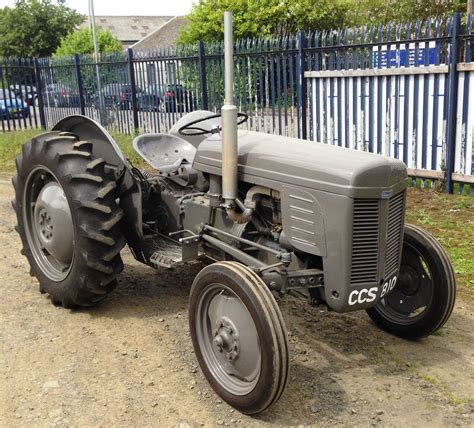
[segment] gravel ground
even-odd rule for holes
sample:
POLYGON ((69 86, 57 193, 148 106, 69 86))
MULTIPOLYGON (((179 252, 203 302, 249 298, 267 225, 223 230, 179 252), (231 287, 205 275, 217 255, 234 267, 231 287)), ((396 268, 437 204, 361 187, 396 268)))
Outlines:
POLYGON ((16 223, 10 203, 14 192, 6 176, 0 180, 0 262, 1 298, 0 425, 6 427, 25 426, 127 426, 276 425, 364 426, 375 425, 402 426, 474 426, 474 305, 458 299, 453 315, 440 333, 420 342, 403 341, 378 330, 363 312, 341 315, 308 306, 305 300, 297 296, 287 296, 280 302, 289 335, 291 354, 290 381, 282 398, 273 409, 253 418, 239 414, 219 399, 205 381, 197 365, 188 331, 187 297, 193 278, 202 266, 198 263, 166 271, 155 271, 134 261, 129 252, 124 250, 125 271, 120 277, 118 289, 99 307, 89 310, 67 310, 53 306, 45 296, 39 293, 37 281, 29 276, 26 259, 20 255, 20 241, 13 228, 16 223))

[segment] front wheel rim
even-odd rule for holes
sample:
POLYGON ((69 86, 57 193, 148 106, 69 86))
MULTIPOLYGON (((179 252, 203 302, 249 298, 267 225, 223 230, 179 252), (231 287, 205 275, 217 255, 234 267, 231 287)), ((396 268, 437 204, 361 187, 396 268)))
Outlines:
POLYGON ((414 246, 405 242, 404 246, 399 278, 395 287, 385 298, 380 301, 376 308, 384 317, 393 322, 400 325, 410 325, 420 320, 427 313, 433 298, 434 280, 433 274, 425 258, 419 250, 414 246))
POLYGON ((42 165, 33 169, 27 177, 23 199, 23 216, 26 235, 31 252, 42 273, 55 282, 63 281, 70 272, 74 255, 74 231, 71 211, 63 189, 55 175, 47 168, 42 165))
POLYGON ((245 395, 253 391, 259 380, 261 371, 261 355, 260 342, 256 326, 250 313, 240 298, 228 287, 222 284, 212 284, 201 294, 196 311, 196 334, 202 356, 205 364, 215 380, 228 393, 239 396, 245 395))

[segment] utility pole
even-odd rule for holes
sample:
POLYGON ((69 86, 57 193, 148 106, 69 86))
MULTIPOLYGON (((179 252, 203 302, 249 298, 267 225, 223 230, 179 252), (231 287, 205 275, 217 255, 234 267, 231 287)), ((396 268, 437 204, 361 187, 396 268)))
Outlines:
POLYGON ((474 4, 474 0, 467 0, 467 13, 468 15, 473 13, 474 4))
POLYGON ((103 107, 101 86, 99 64, 99 53, 97 37, 95 21, 94 9, 93 0, 89 0, 89 18, 93 37, 94 51, 94 55, 95 61, 97 90, 98 98, 97 96, 99 107, 99 118, 102 125, 105 125, 104 118, 104 114, 103 107))

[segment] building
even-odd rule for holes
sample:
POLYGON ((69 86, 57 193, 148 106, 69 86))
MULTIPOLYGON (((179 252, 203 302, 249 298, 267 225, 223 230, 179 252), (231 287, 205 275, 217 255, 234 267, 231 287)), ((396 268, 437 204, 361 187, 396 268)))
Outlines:
POLYGON ((143 38, 131 46, 136 51, 154 50, 166 47, 175 47, 179 34, 180 29, 186 25, 188 20, 183 16, 175 16, 167 21, 143 38))
MULTIPOLYGON (((160 46, 170 45, 174 47, 180 28, 187 23, 184 17, 178 16, 95 16, 96 29, 101 30, 109 30, 122 44, 124 48, 139 46, 143 40, 145 48, 141 46, 137 49, 148 49, 157 48, 156 43, 160 46)), ((80 27, 85 27, 89 26, 89 22, 87 19, 80 27)))

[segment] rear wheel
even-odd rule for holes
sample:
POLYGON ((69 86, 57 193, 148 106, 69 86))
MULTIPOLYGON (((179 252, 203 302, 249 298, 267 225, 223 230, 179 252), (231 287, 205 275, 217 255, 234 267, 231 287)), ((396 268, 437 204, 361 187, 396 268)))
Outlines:
POLYGON ((105 160, 92 156, 92 143, 77 140, 76 136, 65 133, 51 132, 33 139, 24 145, 22 153, 16 160, 17 174, 13 179, 16 196, 13 204, 18 220, 17 230, 20 235, 23 246, 22 252, 27 258, 31 267, 30 273, 38 279, 41 291, 48 293, 53 303, 67 307, 90 306, 99 302, 117 286, 116 277, 123 268, 120 252, 125 243, 119 224, 123 214, 116 202, 116 184, 112 173, 105 170, 105 160))
POLYGON ((206 378, 218 395, 229 404, 243 413, 250 414, 259 413, 274 404, 280 397, 285 387, 288 374, 288 346, 285 325, 277 304, 267 287, 259 277, 244 265, 234 262, 219 262, 206 267, 196 277, 190 294, 189 315, 192 340, 197 359, 206 378))
POLYGON ((415 339, 425 337, 440 329, 447 321, 454 307, 456 291, 455 276, 448 256, 445 251, 434 237, 422 229, 411 225, 405 226, 400 274, 395 288, 375 306, 366 311, 378 327, 391 333, 404 338, 415 339))

